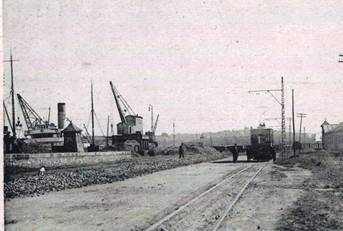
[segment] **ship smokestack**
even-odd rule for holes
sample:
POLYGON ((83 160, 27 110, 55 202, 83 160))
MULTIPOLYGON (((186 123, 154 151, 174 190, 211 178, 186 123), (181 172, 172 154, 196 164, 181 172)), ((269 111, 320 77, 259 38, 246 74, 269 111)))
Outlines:
POLYGON ((63 129, 64 127, 64 123, 66 115, 65 110, 65 105, 67 104, 63 103, 59 103, 57 104, 58 110, 58 129, 63 129))

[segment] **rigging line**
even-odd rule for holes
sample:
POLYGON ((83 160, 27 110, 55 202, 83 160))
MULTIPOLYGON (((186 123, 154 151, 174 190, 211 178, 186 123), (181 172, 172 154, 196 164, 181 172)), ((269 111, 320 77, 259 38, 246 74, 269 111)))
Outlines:
POLYGON ((119 97, 121 103, 123 104, 125 111, 123 112, 127 112, 124 114, 129 113, 130 115, 130 112, 131 114, 130 109, 124 98, 120 95, 120 99, 119 97))
POLYGON ((89 115, 86 128, 88 129, 89 127, 90 120, 91 116, 91 112, 90 111, 89 115))
POLYGON ((129 109, 129 113, 134 115, 135 113, 133 110, 122 95, 120 95, 121 97, 120 98, 126 107, 127 108, 129 109))
POLYGON ((104 132, 103 131, 97 116, 95 112, 94 113, 95 117, 97 122, 98 122, 98 127, 99 125, 100 131, 101 131, 103 136, 105 136, 104 132))
POLYGON ((10 100, 11 96, 10 93, 7 95, 8 96, 3 99, 7 101, 10 100))

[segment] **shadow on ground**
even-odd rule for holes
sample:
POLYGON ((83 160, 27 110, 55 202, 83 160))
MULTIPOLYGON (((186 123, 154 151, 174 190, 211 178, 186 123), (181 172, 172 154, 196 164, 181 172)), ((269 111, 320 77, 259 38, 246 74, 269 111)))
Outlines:
POLYGON ((234 162, 231 160, 223 160, 219 161, 216 161, 210 162, 215 164, 230 163, 252 163, 263 162, 267 162, 269 161, 264 161, 250 160, 251 161, 243 160, 239 160, 235 162, 234 162))

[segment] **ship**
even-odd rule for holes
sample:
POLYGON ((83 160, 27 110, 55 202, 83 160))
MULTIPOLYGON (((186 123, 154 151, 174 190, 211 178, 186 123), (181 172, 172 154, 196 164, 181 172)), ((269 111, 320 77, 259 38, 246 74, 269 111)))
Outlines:
POLYGON ((24 130, 24 135, 23 139, 26 144, 53 145, 63 143, 63 139, 61 131, 64 127, 65 113, 65 103, 58 103, 58 126, 50 122, 50 115, 51 109, 49 106, 49 112, 47 121, 43 119, 30 105, 20 94, 17 94, 17 98, 26 124, 27 130, 24 130))

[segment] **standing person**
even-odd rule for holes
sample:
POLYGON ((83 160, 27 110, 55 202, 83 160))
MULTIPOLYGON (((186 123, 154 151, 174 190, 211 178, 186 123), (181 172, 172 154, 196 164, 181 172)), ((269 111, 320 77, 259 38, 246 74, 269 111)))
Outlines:
POLYGON ((39 171, 39 175, 42 176, 45 174, 46 170, 44 166, 42 166, 39 171))
POLYGON ((239 152, 237 144, 235 144, 232 150, 233 158, 233 162, 235 163, 237 161, 239 152))
POLYGON ((182 142, 179 148, 179 159, 184 158, 184 145, 182 142))

